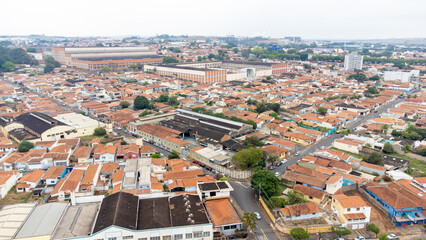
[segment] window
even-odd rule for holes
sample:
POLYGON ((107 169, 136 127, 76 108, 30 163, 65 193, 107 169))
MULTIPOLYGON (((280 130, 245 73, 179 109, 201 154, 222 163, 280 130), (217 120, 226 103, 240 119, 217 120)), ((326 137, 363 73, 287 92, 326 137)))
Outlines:
POLYGON ((216 192, 211 192, 210 195, 211 197, 215 197, 216 196, 216 192))
POLYGON ((230 226, 224 226, 224 230, 229 230, 230 228, 230 226))
POLYGON ((209 237, 210 236, 210 232, 204 232, 203 235, 203 237, 209 237))
POLYGON ((133 239, 133 235, 128 235, 130 236, 123 236, 123 240, 128 239, 133 239))
POLYGON ((186 239, 191 239, 192 237, 192 233, 186 233, 186 239))
POLYGON ((112 237, 108 238, 108 240, 117 240, 117 238, 115 237, 112 237))
POLYGON ((164 236, 163 235, 162 240, 171 240, 171 238, 172 240, 171 235, 166 235, 168 236, 164 236))
POLYGON ((150 237, 150 240, 161 240, 160 237, 161 236, 157 236, 153 237, 150 237))
POLYGON ((360 211, 360 210, 359 206, 357 209, 356 207, 356 211, 360 211))
POLYGON ((179 240, 183 239, 183 234, 175 234, 174 236, 174 240, 179 240))
POLYGON ((351 210, 351 208, 347 208, 347 212, 350 212, 351 210))
POLYGON ((194 233, 194 238, 201 238, 202 236, 202 232, 198 232, 194 233))
POLYGON ((311 196, 309 196, 309 199, 313 199, 313 197, 311 196))

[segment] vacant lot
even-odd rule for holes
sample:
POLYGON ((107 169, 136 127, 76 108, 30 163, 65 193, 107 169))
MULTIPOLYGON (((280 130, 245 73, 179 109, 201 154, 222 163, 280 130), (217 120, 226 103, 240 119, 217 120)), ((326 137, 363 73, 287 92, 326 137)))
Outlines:
POLYGON ((17 193, 15 187, 13 187, 4 198, 0 200, 0 205, 8 205, 22 203, 29 203, 36 202, 40 203, 45 202, 46 198, 50 195, 46 195, 44 193, 41 197, 33 198, 31 192, 27 193, 17 193))

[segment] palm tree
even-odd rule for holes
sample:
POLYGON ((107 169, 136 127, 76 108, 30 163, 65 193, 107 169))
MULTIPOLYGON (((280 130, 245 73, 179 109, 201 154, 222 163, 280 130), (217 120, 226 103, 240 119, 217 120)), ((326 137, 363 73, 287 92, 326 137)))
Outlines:
POLYGON ((388 131, 388 125, 384 124, 381 128, 382 132, 385 133, 388 131))

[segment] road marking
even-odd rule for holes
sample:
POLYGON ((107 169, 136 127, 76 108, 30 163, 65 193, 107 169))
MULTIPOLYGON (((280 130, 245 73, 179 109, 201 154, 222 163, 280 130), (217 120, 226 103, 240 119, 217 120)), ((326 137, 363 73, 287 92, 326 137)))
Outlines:
POLYGON ((262 228, 260 228, 266 240, 268 240, 268 239, 265 234, 262 228))
POLYGON ((235 182, 238 184, 244 187, 244 188, 248 188, 251 186, 246 186, 245 184, 240 182, 235 182))

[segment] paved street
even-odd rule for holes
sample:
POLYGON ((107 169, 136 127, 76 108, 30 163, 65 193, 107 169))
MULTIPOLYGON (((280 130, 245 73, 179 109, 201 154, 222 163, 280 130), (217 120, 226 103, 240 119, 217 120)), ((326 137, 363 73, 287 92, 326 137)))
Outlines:
POLYGON ((231 181, 231 184, 234 190, 231 194, 232 196, 237 202, 241 208, 245 212, 258 212, 262 215, 262 219, 257 221, 257 226, 255 230, 255 234, 258 239, 262 239, 269 240, 279 239, 274 233, 272 229, 269 225, 266 219, 267 216, 266 213, 262 212, 258 204, 256 203, 254 190, 250 186, 250 182, 239 182, 231 181))

